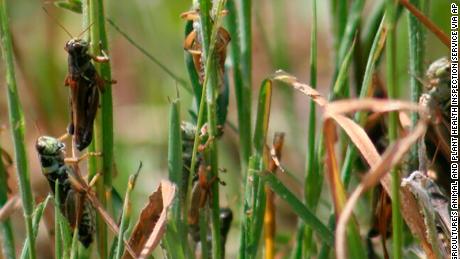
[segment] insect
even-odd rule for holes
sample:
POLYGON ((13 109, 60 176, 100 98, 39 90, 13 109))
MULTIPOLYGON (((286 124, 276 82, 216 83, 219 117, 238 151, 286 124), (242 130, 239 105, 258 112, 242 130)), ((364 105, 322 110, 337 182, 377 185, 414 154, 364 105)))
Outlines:
POLYGON ((407 178, 403 179, 402 184, 403 187, 407 187, 414 196, 417 201, 420 210, 424 216, 424 220, 427 231, 426 232, 427 238, 433 247, 439 258, 448 258, 450 254, 450 241, 451 233, 450 214, 449 209, 450 207, 448 198, 434 181, 428 177, 427 177, 425 172, 415 171, 407 178))
POLYGON ((76 146, 79 151, 83 150, 91 143, 93 134, 93 126, 99 104, 99 91, 103 92, 105 83, 117 83, 113 80, 108 81, 102 78, 97 72, 91 60, 95 62, 102 63, 109 62, 109 58, 100 47, 102 56, 96 56, 89 53, 89 43, 80 36, 89 29, 91 25, 80 33, 77 37, 73 37, 71 33, 43 8, 44 11, 68 34, 71 39, 65 43, 64 49, 68 54, 68 72, 64 84, 70 88, 71 121, 67 130, 69 134, 74 136, 76 146))
POLYGON ((85 247, 89 247, 93 240, 93 235, 95 231, 95 215, 93 206, 76 191, 74 189, 69 178, 69 174, 74 174, 74 169, 65 163, 64 151, 65 145, 56 138, 46 136, 38 137, 36 144, 36 148, 39 158, 43 175, 47 178, 48 182, 53 193, 54 196, 56 183, 58 181, 59 200, 60 208, 62 213, 68 221, 73 230, 78 224, 78 236, 79 240, 85 247))
MULTIPOLYGON (((419 159, 419 170, 423 172, 427 172, 431 169, 436 172, 450 172, 449 161, 450 163, 450 105, 450 61, 446 58, 440 58, 430 65, 426 73, 427 83, 425 87, 426 92, 420 97, 420 104, 426 108, 424 116, 427 116, 431 121, 424 139, 420 142, 419 159), (431 160, 430 164, 427 163, 431 160)), ((450 176, 446 176, 438 174, 433 176, 438 183, 448 192, 450 189, 450 176)))
MULTIPOLYGON (((194 64, 196 70, 199 75, 200 83, 203 84, 205 74, 204 73, 204 66, 202 56, 202 41, 201 43, 202 35, 200 21, 199 10, 192 10, 181 14, 181 18, 188 20, 193 21, 193 29, 186 37, 184 41, 184 49, 190 53, 193 57, 194 64)), ((215 53, 217 60, 218 64, 220 81, 223 81, 223 77, 225 70, 225 61, 226 57, 227 47, 231 39, 229 32, 222 27, 218 27, 217 36, 215 46, 215 53)), ((223 15, 227 14, 225 10, 222 14, 223 15)))
POLYGON ((105 80, 100 77, 90 60, 101 63, 110 61, 104 53, 104 56, 94 56, 88 53, 89 49, 89 44, 85 40, 78 38, 73 38, 67 42, 64 49, 68 52, 68 74, 65 80, 65 85, 70 87, 71 122, 68 127, 68 133, 75 136, 75 143, 78 150, 81 151, 87 147, 91 143, 93 134, 93 125, 99 104, 99 92, 104 90, 105 80))
MULTIPOLYGON (((227 52, 227 47, 231 39, 229 32, 222 27, 218 27, 212 58, 215 60, 214 64, 217 68, 217 84, 216 88, 218 89, 216 104, 217 122, 219 128, 216 137, 220 137, 223 133, 224 123, 225 125, 228 110, 229 98, 229 87, 225 72, 225 63, 227 52)), ((187 56, 186 60, 187 66, 193 66, 189 63, 193 63, 194 71, 193 69, 189 70, 190 76, 194 78, 198 77, 197 87, 195 87, 196 95, 201 96, 201 90, 199 87, 204 84, 205 76, 205 62, 203 58, 202 51, 203 44, 202 41, 202 36, 199 9, 181 13, 181 17, 188 21, 186 28, 186 32, 187 34, 184 41, 184 50, 188 52, 191 57, 187 56), (196 75, 193 74, 196 70, 196 75)), ((228 11, 222 11, 220 15, 225 15, 228 11)), ((214 20, 211 21, 214 25, 214 20)))
MULTIPOLYGON (((82 179, 79 173, 77 164, 82 160, 91 155, 99 155, 96 153, 87 153, 81 157, 69 159, 65 158, 65 146, 59 139, 48 136, 40 136, 36 143, 36 148, 40 162, 43 174, 47 179, 54 196, 55 194, 56 181, 58 181, 58 185, 60 209, 62 213, 67 219, 71 227, 74 228, 78 225, 78 237, 80 241, 85 247, 89 247, 92 242, 95 229, 95 209, 112 231, 118 236, 119 230, 118 226, 111 217, 104 209, 102 205, 91 188, 97 179, 97 174, 93 179, 89 185, 82 179), (66 164, 71 162, 73 165, 66 164)), ((124 239, 125 246, 130 255, 136 257, 131 247, 124 239)))

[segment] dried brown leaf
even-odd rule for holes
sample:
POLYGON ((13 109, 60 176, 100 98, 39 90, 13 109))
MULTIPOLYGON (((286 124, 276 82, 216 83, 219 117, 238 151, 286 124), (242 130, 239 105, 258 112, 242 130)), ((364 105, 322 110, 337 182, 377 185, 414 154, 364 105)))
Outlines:
POLYGON ((306 84, 300 83, 297 79, 297 78, 281 70, 278 70, 272 77, 273 80, 276 80, 284 82, 293 86, 294 88, 308 96, 316 103, 323 108, 328 102, 319 92, 310 86, 306 84))
MULTIPOLYGON (((171 205, 176 192, 176 187, 170 181, 162 180, 159 187, 149 198, 149 201, 142 211, 138 221, 135 226, 130 238, 128 242, 138 259, 139 258, 145 258, 151 254, 160 241, 165 231, 167 220, 167 213, 168 209, 171 205)), ((125 252, 123 258, 127 259, 132 257, 131 255, 125 252)))
MULTIPOLYGON (((420 121, 412 133, 396 142, 395 144, 388 148, 380 160, 376 163, 371 164, 371 168, 362 181, 354 191, 348 200, 338 221, 336 231, 336 243, 335 245, 338 259, 346 258, 345 247, 345 237, 346 225, 352 214, 353 209, 362 193, 374 186, 380 181, 388 193, 390 194, 391 192, 388 179, 381 181, 384 176, 388 177, 387 172, 399 162, 414 143, 423 135, 426 130, 426 121, 420 121)), ((421 225, 411 227, 412 232, 416 227, 416 233, 423 239, 424 235, 420 228, 423 224, 423 219, 418 210, 416 204, 412 204, 410 200, 411 195, 408 198, 407 193, 402 192, 402 203, 406 205, 402 207, 403 215, 407 223, 411 226, 410 221, 414 221, 419 222, 421 218, 421 225)))

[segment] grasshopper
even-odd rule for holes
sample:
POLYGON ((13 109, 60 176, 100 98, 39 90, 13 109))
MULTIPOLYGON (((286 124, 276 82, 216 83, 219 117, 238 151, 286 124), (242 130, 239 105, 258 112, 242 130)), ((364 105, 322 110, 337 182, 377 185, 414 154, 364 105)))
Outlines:
POLYGON ((68 133, 75 136, 75 143, 78 150, 81 151, 87 147, 91 143, 93 134, 93 126, 99 104, 99 91, 103 91, 106 81, 100 77, 90 60, 101 63, 108 62, 109 58, 103 52, 103 56, 94 56, 88 53, 89 47, 89 43, 82 39, 78 38, 73 38, 67 42, 64 48, 68 54, 68 74, 65 80, 65 85, 70 87, 71 122, 68 127, 68 133))
MULTIPOLYGON (((425 137, 420 143, 419 156, 419 170, 423 172, 428 172, 429 167, 435 166, 434 170, 438 172, 450 172, 450 167, 446 166, 450 163, 450 106, 450 61, 446 58, 440 58, 430 65, 426 73, 427 83, 425 87, 426 92, 421 96, 419 102, 421 106, 425 107, 424 115, 430 119, 430 124, 425 137), (429 165, 426 163, 430 157, 433 163, 429 165)), ((450 176, 446 175, 437 175, 436 179, 446 190, 450 190, 449 185, 450 176)))
POLYGON ((65 145, 56 138, 46 136, 38 137, 36 144, 36 148, 39 158, 43 175, 47 178, 48 182, 53 193, 55 196, 55 190, 56 182, 59 181, 58 185, 60 210, 67 220, 73 230, 78 225, 78 236, 79 240, 85 247, 89 247, 93 240, 93 235, 95 231, 95 216, 94 209, 88 201, 89 200, 84 200, 82 196, 72 188, 71 180, 69 179, 69 175, 74 173, 73 168, 65 164, 64 150, 65 145))
POLYGON ((90 43, 80 37, 91 27, 92 23, 76 37, 73 37, 71 33, 51 15, 43 8, 46 14, 50 16, 55 21, 58 26, 64 30, 71 39, 65 43, 64 49, 68 54, 68 73, 65 79, 64 84, 70 88, 70 92, 71 120, 67 129, 68 133, 74 136, 74 141, 78 150, 82 151, 91 143, 93 135, 93 126, 99 104, 99 92, 103 92, 105 83, 116 83, 115 79, 108 81, 102 78, 97 72, 95 67, 91 61, 101 63, 105 63, 109 62, 109 58, 100 47, 102 56, 96 56, 89 53, 89 49, 90 43))
MULTIPOLYGON (((192 10, 181 14, 181 18, 193 21, 193 29, 186 37, 184 41, 184 49, 190 53, 193 57, 195 68, 198 74, 200 79, 200 83, 203 84, 205 74, 204 73, 204 63, 202 57, 202 42, 203 36, 201 30, 199 10, 192 10)), ((215 54, 217 58, 218 64, 220 81, 223 81, 223 78, 225 70, 225 61, 226 57, 227 47, 231 39, 229 32, 222 27, 219 27, 217 33, 217 37, 215 45, 215 54)), ((227 11, 225 11, 220 15, 225 15, 227 11)))
MULTIPOLYGON (((91 188, 98 178, 98 174, 92 179, 91 183, 87 184, 80 175, 77 166, 80 161, 91 155, 100 155, 96 153, 87 153, 81 157, 77 158, 65 158, 65 145, 59 139, 48 136, 40 136, 36 143, 36 148, 40 162, 43 174, 47 179, 54 195, 56 182, 59 181, 58 189, 60 196, 61 211, 68 221, 72 228, 78 227, 78 237, 80 241, 85 247, 89 247, 92 242, 95 229, 95 209, 114 233, 118 236, 119 230, 118 226, 104 208, 91 188)), ((135 254, 131 247, 124 239, 126 250, 135 258, 135 254)))

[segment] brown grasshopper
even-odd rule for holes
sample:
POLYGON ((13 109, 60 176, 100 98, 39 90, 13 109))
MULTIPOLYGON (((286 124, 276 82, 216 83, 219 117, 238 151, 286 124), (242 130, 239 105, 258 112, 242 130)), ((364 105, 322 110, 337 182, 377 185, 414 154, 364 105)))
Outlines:
POLYGON ((106 81, 100 77, 91 61, 91 60, 102 63, 110 60, 105 54, 102 56, 94 56, 88 53, 89 45, 84 39, 74 38, 67 42, 64 49, 68 52, 68 74, 65 80, 65 85, 70 87, 71 121, 68 128, 68 133, 75 136, 75 143, 78 150, 81 151, 87 147, 92 141, 93 129, 93 125, 99 104, 99 91, 103 91, 106 81))
MULTIPOLYGON (((204 77, 204 65, 202 61, 202 34, 201 30, 200 21, 199 10, 192 10, 181 14, 181 18, 193 21, 193 29, 186 37, 184 41, 184 49, 190 53, 193 57, 195 68, 199 76, 200 82, 203 85, 204 77)), ((215 54, 217 58, 220 78, 223 80, 223 76, 225 71, 225 62, 226 58, 227 46, 231 39, 230 35, 228 31, 222 27, 218 27, 217 36, 215 46, 215 54)), ((225 11, 220 15, 225 15, 227 11, 225 11)))
POLYGON ((65 86, 70 87, 70 92, 71 120, 67 130, 69 134, 74 136, 75 143, 78 150, 81 151, 91 143, 93 134, 93 126, 99 104, 99 91, 102 92, 106 83, 114 83, 117 81, 107 81, 98 74, 91 60, 95 62, 102 63, 109 62, 109 58, 101 48, 102 56, 96 56, 89 53, 89 42, 79 37, 90 28, 92 24, 80 33, 77 37, 73 37, 71 33, 43 8, 44 11, 68 34, 71 39, 65 43, 64 49, 68 54, 68 73, 65 79, 65 86))

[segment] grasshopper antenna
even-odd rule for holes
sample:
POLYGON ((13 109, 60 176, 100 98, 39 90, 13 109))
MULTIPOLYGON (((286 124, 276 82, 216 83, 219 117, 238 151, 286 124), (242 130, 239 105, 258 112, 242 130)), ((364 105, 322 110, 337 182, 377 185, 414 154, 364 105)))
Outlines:
POLYGON ((79 38, 92 27, 93 24, 94 26, 94 22, 93 22, 86 27, 88 28, 86 28, 81 32, 78 34, 77 38, 79 38))
POLYGON ((46 8, 42 7, 42 8, 47 15, 51 18, 52 18, 55 23, 60 27, 68 34, 70 38, 73 38, 72 34, 58 21, 55 17, 50 14, 46 8))

